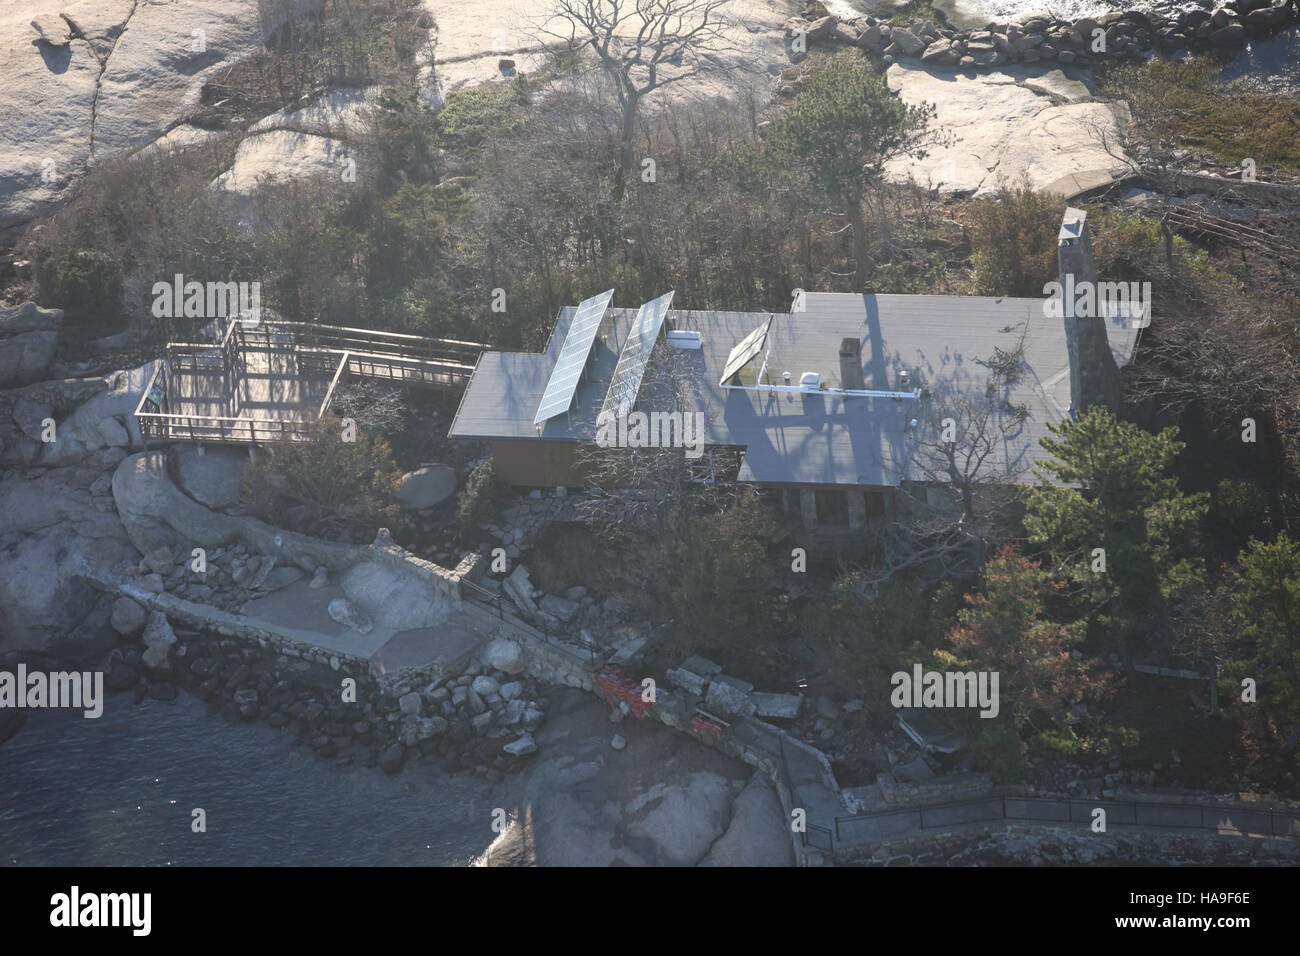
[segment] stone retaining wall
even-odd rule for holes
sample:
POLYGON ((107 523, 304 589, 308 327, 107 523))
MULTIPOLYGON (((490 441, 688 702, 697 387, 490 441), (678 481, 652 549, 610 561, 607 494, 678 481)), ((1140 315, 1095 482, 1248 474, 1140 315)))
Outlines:
POLYGON ((438 595, 460 602, 462 597, 461 580, 464 573, 463 569, 474 566, 472 559, 464 559, 456 570, 449 570, 434 563, 418 557, 403 549, 394 542, 387 528, 379 530, 375 540, 368 550, 366 557, 400 572, 413 574, 427 582, 438 595))
POLYGON ((1238 4, 1211 11, 1196 9, 1173 13, 1125 11, 1071 21, 1039 16, 1027 18, 1023 23, 990 24, 979 30, 954 29, 927 21, 898 26, 871 17, 845 18, 833 15, 810 21, 796 16, 785 23, 789 57, 797 63, 807 45, 855 46, 867 52, 882 55, 887 65, 903 58, 916 58, 925 63, 966 68, 992 68, 1011 63, 1056 63, 1086 67, 1093 58, 1140 60, 1153 50, 1165 53, 1240 48, 1249 36, 1268 36, 1296 22, 1300 9, 1295 0, 1238 0, 1238 4))
POLYGON ((148 609, 160 611, 172 622, 179 622, 191 628, 213 632, 236 639, 253 642, 264 648, 271 647, 285 655, 328 665, 335 669, 343 662, 365 667, 369 659, 323 649, 309 642, 291 636, 247 617, 185 600, 166 593, 151 592, 127 581, 114 587, 114 591, 135 601, 148 609))

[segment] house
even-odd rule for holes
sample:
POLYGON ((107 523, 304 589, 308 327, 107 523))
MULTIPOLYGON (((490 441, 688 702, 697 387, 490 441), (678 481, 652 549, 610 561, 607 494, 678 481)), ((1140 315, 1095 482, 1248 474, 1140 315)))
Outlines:
MULTIPOLYGON (((1114 406, 1118 399, 1118 369, 1130 360, 1150 304, 1079 310, 1070 296, 1053 312, 1048 299, 820 293, 801 294, 789 314, 671 310, 671 293, 637 309, 608 309, 611 292, 562 310, 547 348, 541 353, 487 351, 477 363, 450 431, 451 437, 487 441, 501 479, 523 486, 583 485, 576 449, 595 440, 613 411, 669 412, 641 377, 669 356, 689 380, 692 411, 702 416, 704 449, 735 449, 741 455, 738 479, 782 492, 785 508, 811 526, 854 528, 887 511, 900 488, 936 480, 922 453, 939 445, 945 426, 955 431, 944 439, 962 443, 959 409, 989 402, 983 421, 990 437, 984 469, 990 483, 1030 481, 1030 465, 1047 455, 1038 443, 1051 425, 1098 401, 1114 406), (989 394, 990 375, 1007 364, 1014 367, 989 394)), ((1096 284, 1085 213, 1068 208, 1058 241, 1061 282, 1069 291, 1096 284)))

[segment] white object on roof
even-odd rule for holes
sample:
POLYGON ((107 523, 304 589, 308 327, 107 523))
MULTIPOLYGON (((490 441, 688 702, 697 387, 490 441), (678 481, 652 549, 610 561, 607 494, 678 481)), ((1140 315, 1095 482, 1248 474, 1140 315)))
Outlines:
POLYGON ((673 347, 681 349, 697 350, 701 349, 701 336, 698 331, 688 330, 673 330, 668 332, 666 336, 668 344, 673 347))
POLYGON ((800 385, 815 388, 820 387, 820 372, 809 371, 802 374, 800 380, 800 385))

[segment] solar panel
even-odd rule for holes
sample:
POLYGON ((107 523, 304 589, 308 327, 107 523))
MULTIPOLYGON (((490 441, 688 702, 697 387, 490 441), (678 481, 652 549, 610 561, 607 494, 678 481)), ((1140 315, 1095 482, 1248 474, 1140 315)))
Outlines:
POLYGON ((723 374, 719 384, 724 385, 747 363, 757 356, 763 347, 772 318, 770 315, 766 322, 748 335, 732 349, 725 365, 723 374))
POLYGON ((630 408, 634 405, 651 355, 657 341, 674 293, 670 292, 660 297, 641 305, 622 350, 602 407, 602 414, 608 411, 615 411, 625 404, 630 408))
POLYGON ((594 341, 614 292, 612 289, 579 303, 538 408, 533 425, 538 425, 559 414, 569 410, 582 374, 585 369, 594 341))

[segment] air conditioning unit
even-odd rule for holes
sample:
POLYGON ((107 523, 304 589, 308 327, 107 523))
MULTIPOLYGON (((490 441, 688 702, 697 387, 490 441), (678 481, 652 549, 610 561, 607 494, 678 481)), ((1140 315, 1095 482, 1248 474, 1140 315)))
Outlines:
POLYGON ((812 371, 802 373, 800 380, 800 385, 804 387, 821 388, 820 373, 812 371))
POLYGON ((697 350, 701 349, 701 336, 698 331, 684 330, 671 330, 666 333, 666 338, 669 345, 680 349, 697 350))

